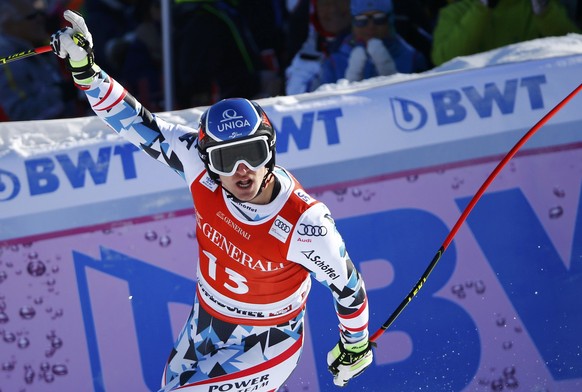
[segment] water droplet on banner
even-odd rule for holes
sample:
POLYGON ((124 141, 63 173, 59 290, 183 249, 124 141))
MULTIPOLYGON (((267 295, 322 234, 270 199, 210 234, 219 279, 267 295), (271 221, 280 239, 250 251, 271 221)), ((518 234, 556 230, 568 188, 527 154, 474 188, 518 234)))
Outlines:
POLYGON ((555 219, 561 217, 563 214, 563 210, 561 206, 557 206, 552 208, 549 210, 549 216, 551 219, 555 219))
POLYGON ((44 275, 47 269, 45 263, 39 260, 33 260, 28 263, 27 268, 29 275, 36 277, 44 275))
POLYGON ((21 337, 20 339, 19 337, 17 344, 18 348, 23 349, 29 347, 30 343, 29 339, 26 337, 21 337))
POLYGON ((475 283, 475 289, 476 293, 481 294, 482 294, 485 292, 486 288, 484 282, 481 280, 480 280, 475 283))
POLYGON ((158 237, 157 233, 156 232, 152 230, 148 230, 145 234, 144 236, 146 240, 152 242, 150 241, 155 241, 158 237))
POLYGON ((466 294, 462 285, 458 284, 452 287, 452 293, 456 295, 458 298, 462 298, 461 299, 466 297, 466 294))
POLYGON ((36 310, 31 306, 25 306, 20 309, 19 313, 22 319, 28 320, 34 318, 34 317, 36 314, 36 310))
POLYGON ((52 370, 53 373, 58 376, 63 376, 67 374, 68 372, 68 368, 63 364, 55 364, 57 365, 53 365, 52 370))
POLYGON ((51 341, 51 347, 55 349, 61 348, 63 344, 63 340, 58 337, 54 337, 51 341))
POLYGON ((0 312, 0 325, 3 324, 5 324, 9 322, 9 317, 6 313, 2 312, 0 312))
POLYGON ((3 339, 5 343, 12 343, 16 340, 16 336, 14 333, 10 332, 6 332, 4 333, 4 337, 3 339))
POLYGON ((504 389, 504 385, 505 383, 503 378, 500 378, 491 382, 491 390, 494 391, 501 391, 504 389))
POLYGON ((561 198, 565 197, 565 191, 562 189, 558 187, 555 187, 553 190, 553 194, 557 197, 561 198))
POLYGON ((172 242, 170 237, 166 235, 160 237, 159 241, 159 245, 164 248, 168 247, 171 243, 172 242))
POLYGON ((31 366, 29 365, 25 365, 25 373, 24 377, 25 383, 30 385, 31 384, 33 383, 35 375, 35 373, 31 366))
POLYGON ((48 373, 43 373, 43 378, 46 383, 52 383, 54 381, 55 377, 53 373, 50 373, 46 372, 48 373))

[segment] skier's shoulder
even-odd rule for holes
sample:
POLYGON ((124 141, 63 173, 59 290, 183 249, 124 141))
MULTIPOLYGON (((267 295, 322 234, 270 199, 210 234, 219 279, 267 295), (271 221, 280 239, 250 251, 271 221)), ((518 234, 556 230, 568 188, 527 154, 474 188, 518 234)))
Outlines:
POLYGON ((274 172, 282 184, 281 197, 286 197, 288 208, 293 209, 297 216, 297 220, 303 222, 322 222, 326 215, 330 215, 328 207, 323 203, 314 197, 309 191, 305 190, 301 184, 287 169, 277 166, 274 172))

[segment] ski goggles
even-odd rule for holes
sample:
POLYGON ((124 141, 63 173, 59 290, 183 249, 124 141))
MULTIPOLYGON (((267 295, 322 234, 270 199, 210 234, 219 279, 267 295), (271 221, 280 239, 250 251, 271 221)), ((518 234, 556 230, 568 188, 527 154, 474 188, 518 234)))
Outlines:
POLYGON ((259 136, 254 138, 236 141, 226 144, 209 147, 207 151, 210 169, 217 174, 225 176, 232 176, 236 171, 239 164, 243 163, 250 169, 255 171, 266 164, 270 160, 272 156, 271 150, 269 149, 267 136, 259 136))
POLYGON ((361 28, 367 26, 371 20, 374 25, 378 26, 385 25, 388 21, 389 17, 387 13, 383 12, 377 12, 372 14, 361 14, 353 16, 352 20, 353 26, 361 28))

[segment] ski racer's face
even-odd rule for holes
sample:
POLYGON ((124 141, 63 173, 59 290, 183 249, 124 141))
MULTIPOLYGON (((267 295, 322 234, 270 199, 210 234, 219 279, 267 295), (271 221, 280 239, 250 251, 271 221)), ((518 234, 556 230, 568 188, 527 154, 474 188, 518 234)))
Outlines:
MULTIPOLYGON (((232 176, 219 176, 222 186, 239 200, 245 202, 251 202, 257 204, 267 204, 270 199, 271 192, 266 189, 262 192, 258 194, 264 178, 267 173, 267 167, 263 166, 255 170, 250 169, 246 164, 241 162, 237 166, 236 170, 232 176)), ((270 183, 266 186, 270 189, 270 183)))

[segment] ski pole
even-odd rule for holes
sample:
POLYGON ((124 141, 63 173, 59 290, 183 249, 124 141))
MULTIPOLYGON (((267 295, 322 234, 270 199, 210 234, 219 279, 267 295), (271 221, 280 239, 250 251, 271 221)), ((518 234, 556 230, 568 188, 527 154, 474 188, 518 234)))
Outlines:
POLYGON ((33 56, 51 51, 52 49, 50 45, 46 45, 41 47, 30 49, 26 51, 9 55, 10 56, 0 58, 0 65, 9 63, 10 62, 33 56))
POLYGON ((421 277, 406 297, 400 304, 383 325, 371 336, 369 340, 374 342, 388 329, 409 303, 417 294, 424 284, 455 236, 460 227, 485 191, 503 168, 508 162, 527 141, 534 134, 582 89, 582 84, 581 84, 554 107, 525 134, 504 157, 498 164, 478 190, 464 210, 454 226, 450 231, 443 243, 421 277))

